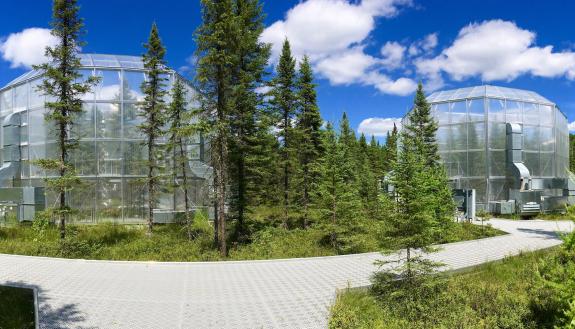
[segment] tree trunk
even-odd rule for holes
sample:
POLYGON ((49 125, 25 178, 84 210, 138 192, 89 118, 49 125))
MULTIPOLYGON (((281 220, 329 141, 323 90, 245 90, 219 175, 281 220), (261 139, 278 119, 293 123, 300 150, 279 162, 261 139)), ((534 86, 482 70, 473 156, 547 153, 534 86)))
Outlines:
POLYGON ((187 235, 189 240, 192 240, 192 233, 191 229, 192 221, 190 217, 190 213, 189 198, 188 190, 187 165, 188 165, 182 139, 180 138, 179 142, 180 146, 180 157, 183 183, 184 187, 184 193, 185 219, 187 230, 187 235))
POLYGON ((227 254, 226 233, 226 215, 225 211, 227 179, 227 149, 226 145, 227 125, 227 120, 226 105, 227 107, 226 93, 224 80, 226 77, 222 67, 218 67, 217 78, 217 102, 216 107, 218 122, 216 130, 215 145, 216 148, 214 153, 215 157, 215 164, 214 168, 215 174, 215 182, 218 224, 218 229, 217 240, 221 256, 226 258, 227 254))
POLYGON ((289 121, 288 110, 284 108, 284 148, 283 152, 284 170, 284 180, 283 184, 284 194, 284 217, 282 223, 282 227, 288 229, 289 209, 289 149, 289 145, 288 134, 290 122, 289 121))
POLYGON ((150 136, 148 139, 148 160, 149 162, 147 179, 148 177, 148 213, 147 230, 147 234, 150 235, 152 234, 153 226, 153 214, 155 193, 154 189, 153 174, 153 167, 155 163, 153 156, 154 149, 153 145, 154 141, 153 137, 150 136))
POLYGON ((304 164, 304 172, 303 193, 303 227, 305 230, 308 226, 308 216, 309 194, 309 180, 308 163, 304 164))

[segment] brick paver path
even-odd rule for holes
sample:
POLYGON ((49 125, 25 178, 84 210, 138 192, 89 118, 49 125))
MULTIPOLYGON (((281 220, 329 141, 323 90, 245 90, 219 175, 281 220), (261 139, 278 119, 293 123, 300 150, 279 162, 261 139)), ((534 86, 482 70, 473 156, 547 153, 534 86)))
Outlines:
MULTIPOLYGON (((177 328, 326 328, 329 309, 335 298, 336 289, 368 285, 370 276, 375 269, 373 262, 383 257, 377 253, 355 255, 286 260, 191 263, 128 262, 74 260, 8 255, 0 255, 0 284, 34 287, 38 290, 39 318, 40 328, 138 328, 168 329, 177 328)), ((511 234, 485 239, 443 245, 440 251, 431 255, 431 259, 445 263, 449 269, 459 269, 503 258, 523 251, 547 248, 561 243, 554 232, 574 229, 571 222, 490 220, 492 225, 511 234)))

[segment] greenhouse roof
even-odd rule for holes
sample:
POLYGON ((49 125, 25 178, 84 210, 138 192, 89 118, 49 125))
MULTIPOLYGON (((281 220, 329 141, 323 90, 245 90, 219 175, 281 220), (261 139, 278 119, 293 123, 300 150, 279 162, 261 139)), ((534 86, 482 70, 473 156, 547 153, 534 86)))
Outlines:
MULTIPOLYGON (((79 54, 82 66, 88 68, 104 68, 129 69, 140 70, 144 69, 142 58, 137 56, 112 55, 100 54, 79 54)), ((41 75, 40 70, 32 70, 18 77, 0 89, 5 89, 37 77, 41 75)))
POLYGON ((554 103, 542 96, 532 91, 486 85, 478 86, 435 92, 428 96, 427 99, 430 103, 458 100, 473 98, 479 98, 483 97, 505 99, 554 105, 554 103))

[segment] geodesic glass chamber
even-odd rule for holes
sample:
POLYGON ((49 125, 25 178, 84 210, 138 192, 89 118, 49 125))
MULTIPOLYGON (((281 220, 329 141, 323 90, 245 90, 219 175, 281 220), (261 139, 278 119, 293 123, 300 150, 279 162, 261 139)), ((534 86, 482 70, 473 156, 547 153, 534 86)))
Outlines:
POLYGON ((493 202, 510 199, 510 181, 506 151, 506 123, 519 124, 522 129, 522 162, 529 171, 533 183, 528 189, 539 189, 541 198, 562 197, 567 186, 569 153, 568 145, 569 135, 567 118, 554 103, 534 92, 493 86, 479 86, 436 92, 426 97, 432 107, 432 113, 438 124, 437 138, 441 157, 454 188, 465 189, 475 189, 478 208, 491 211, 493 202))
MULTIPOLYGON (((143 220, 147 211, 147 195, 142 178, 146 176, 145 164, 147 153, 143 143, 144 137, 137 127, 142 121, 137 104, 144 99, 140 87, 147 75, 140 57, 90 54, 82 54, 80 72, 83 77, 96 76, 101 78, 99 84, 83 97, 84 113, 75 120, 71 135, 79 140, 79 144, 69 157, 85 184, 73 190, 68 196, 71 207, 80 209, 79 215, 75 215, 75 220, 92 222, 103 221, 138 222, 143 220)), ((1 154, 0 185, 0 203, 19 203, 10 200, 18 190, 45 186, 44 178, 50 177, 50 173, 34 165, 34 160, 56 157, 58 151, 55 141, 54 123, 44 121, 46 98, 37 91, 37 86, 43 79, 40 71, 30 71, 0 89, 1 154)), ((207 189, 207 179, 212 170, 205 163, 205 144, 200 134, 186 140, 186 149, 190 159, 189 170, 192 205, 197 208, 204 206, 207 189)), ((157 210, 167 212, 179 212, 184 208, 182 188, 171 192, 167 187, 161 190, 157 210)), ((187 91, 188 103, 193 103, 194 91, 190 83, 168 68, 166 88, 170 89, 176 78, 182 80, 187 91)), ((53 193, 45 190, 45 203, 49 206, 55 202, 53 193)), ((27 191, 20 194, 25 200, 27 191)), ((165 143, 165 137, 159 143, 165 143)))

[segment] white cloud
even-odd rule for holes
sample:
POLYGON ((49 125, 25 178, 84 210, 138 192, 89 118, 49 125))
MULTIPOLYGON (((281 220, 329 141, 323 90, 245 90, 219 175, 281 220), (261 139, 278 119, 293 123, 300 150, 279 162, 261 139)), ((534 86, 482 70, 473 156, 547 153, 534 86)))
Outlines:
POLYGON ((440 55, 429 59, 419 59, 415 63, 419 72, 428 76, 437 76, 444 72, 457 81, 472 77, 481 77, 484 81, 505 80, 510 81, 521 75, 527 74, 540 77, 554 77, 565 76, 569 79, 575 79, 575 52, 554 52, 552 46, 539 47, 535 45, 535 33, 518 27, 515 23, 501 20, 492 20, 468 25, 460 30, 457 38, 450 47, 443 50, 440 55))
POLYGON ((53 46, 57 44, 57 40, 56 37, 52 36, 49 29, 39 28, 28 28, 20 32, 11 34, 2 42, 0 42, 0 51, 3 59, 11 63, 11 68, 23 67, 28 68, 34 65, 43 63, 46 59, 44 54, 47 46, 53 46))
POLYGON ((438 33, 432 33, 427 35, 422 39, 414 42, 409 46, 408 51, 409 56, 416 56, 423 53, 424 54, 428 53, 436 48, 438 44, 438 33))
MULTIPOLYGON (((264 30, 260 40, 272 44, 272 62, 277 61, 283 43, 286 38, 290 41, 293 56, 299 59, 304 55, 308 55, 317 73, 335 85, 358 83, 372 85, 384 93, 399 94, 396 90, 401 89, 387 84, 376 85, 369 82, 377 80, 388 80, 394 83, 392 79, 380 72, 383 68, 393 69, 398 65, 398 43, 389 43, 382 58, 372 56, 364 52, 366 40, 375 27, 375 19, 379 17, 391 17, 397 14, 401 6, 411 5, 411 0, 364 0, 360 2, 345 0, 308 0, 299 3, 287 12, 285 19, 276 22, 264 30), (369 75, 379 77, 376 79, 361 78, 369 75)), ((405 78, 399 83, 405 85, 405 78)), ((401 58, 406 48, 403 48, 401 58)))
POLYGON ((570 123, 569 123, 568 127, 570 132, 574 132, 575 130, 575 121, 570 123))
POLYGON ((383 57, 382 62, 385 67, 389 69, 393 69, 401 66, 403 61, 404 55, 406 48, 397 42, 387 42, 381 49, 381 53, 383 57))
POLYGON ((398 129, 401 127, 401 118, 369 118, 362 121, 359 125, 357 129, 359 133, 363 133, 367 136, 371 136, 371 135, 379 137, 386 137, 387 133, 392 131, 394 124, 396 125, 398 129))

